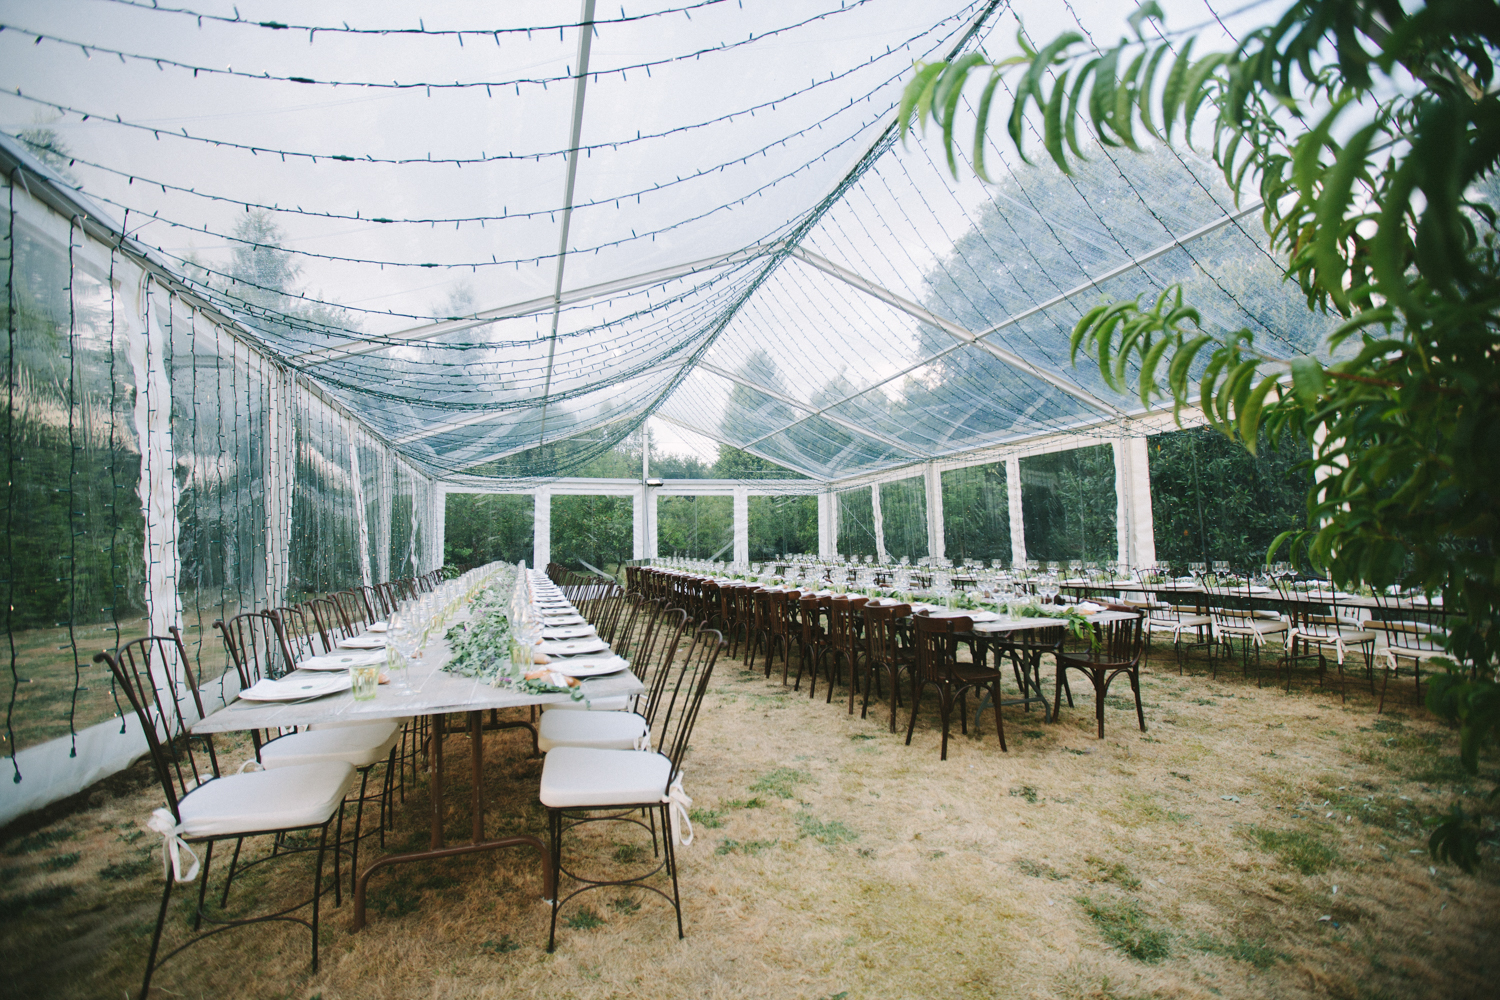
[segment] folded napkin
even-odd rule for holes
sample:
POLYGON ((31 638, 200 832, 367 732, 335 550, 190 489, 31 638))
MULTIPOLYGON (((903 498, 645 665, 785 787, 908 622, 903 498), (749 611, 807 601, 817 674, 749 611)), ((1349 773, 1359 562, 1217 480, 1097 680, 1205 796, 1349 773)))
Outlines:
POLYGON ((298 662, 298 669, 326 671, 348 669, 355 666, 363 666, 383 664, 387 657, 383 650, 366 651, 314 656, 298 662))
POLYGON ((340 649, 383 649, 386 644, 385 638, 366 634, 339 640, 337 644, 340 649))
POLYGON ((387 632, 389 627, 387 621, 377 621, 369 626, 366 631, 370 633, 383 633, 387 632))
POLYGON ((1093 614, 1105 610, 1104 606, 1095 603, 1090 601, 1084 601, 1074 605, 1074 609, 1081 614, 1093 614))

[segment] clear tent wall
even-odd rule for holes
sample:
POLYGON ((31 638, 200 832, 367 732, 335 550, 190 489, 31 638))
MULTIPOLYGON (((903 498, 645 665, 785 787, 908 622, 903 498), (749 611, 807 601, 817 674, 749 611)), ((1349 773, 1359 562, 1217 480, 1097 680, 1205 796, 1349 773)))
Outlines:
POLYGON ((0 428, 0 459, 5 469, 0 574, 5 616, 4 685, 8 693, 3 749, 13 779, 0 784, 0 823, 83 788, 143 754, 146 744, 121 694, 92 656, 130 639, 179 626, 212 706, 233 698, 238 686, 212 622, 244 611, 279 606, 312 595, 421 573, 440 564, 442 544, 441 494, 436 485, 351 414, 254 346, 252 333, 193 296, 164 269, 98 222, 99 214, 19 167, 13 154, 0 208, 0 340, 7 397, 0 428))

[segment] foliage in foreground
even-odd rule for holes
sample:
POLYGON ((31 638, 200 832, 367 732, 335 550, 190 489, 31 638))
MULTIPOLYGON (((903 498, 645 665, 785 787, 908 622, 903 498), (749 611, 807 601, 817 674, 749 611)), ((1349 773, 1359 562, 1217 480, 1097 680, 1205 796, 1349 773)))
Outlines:
MULTIPOLYGON (((1500 22, 1496 0, 1435 0, 1410 13, 1398 0, 1298 0, 1276 21, 1247 34, 1234 50, 1194 56, 1194 39, 1168 36, 1157 3, 1144 3, 1129 19, 1135 35, 1104 51, 1085 48, 1083 36, 1068 31, 1038 49, 1021 33, 1021 54, 994 62, 977 52, 918 67, 903 96, 902 124, 936 122, 953 172, 958 172, 956 129, 960 97, 970 79, 986 73, 974 130, 973 167, 982 178, 990 110, 1001 83, 1013 96, 1005 128, 1022 156, 1030 106, 1041 118, 1044 150, 1064 173, 1084 157, 1077 124, 1085 116, 1102 146, 1138 150, 1143 142, 1192 141, 1199 113, 1212 116, 1212 156, 1238 198, 1258 184, 1265 229, 1310 306, 1344 321, 1314 354, 1282 358, 1258 348, 1250 330, 1208 330, 1178 284, 1153 297, 1100 304, 1085 314, 1072 333, 1073 356, 1091 355, 1111 388, 1136 391, 1147 409, 1166 396, 1176 412, 1197 403, 1210 424, 1254 453, 1261 430, 1309 442, 1318 478, 1308 495, 1308 525, 1277 540, 1342 585, 1402 586, 1442 595, 1451 615, 1448 648, 1457 664, 1429 685, 1429 706, 1462 728, 1464 767, 1474 774, 1480 745, 1500 731, 1500 560, 1500 474, 1492 428, 1500 424, 1500 259, 1497 255, 1496 162, 1500 157, 1500 96, 1492 88, 1500 22)), ((1437 822, 1429 845, 1434 855, 1471 868, 1494 817, 1494 796, 1478 813, 1457 806, 1437 822)))

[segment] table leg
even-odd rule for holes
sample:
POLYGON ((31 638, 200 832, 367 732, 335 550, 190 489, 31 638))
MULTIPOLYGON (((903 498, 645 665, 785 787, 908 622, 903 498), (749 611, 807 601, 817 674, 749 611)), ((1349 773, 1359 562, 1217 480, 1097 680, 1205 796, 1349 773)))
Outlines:
POLYGON ((483 810, 481 793, 482 789, 483 744, 482 721, 481 712, 469 712, 469 730, 472 744, 471 755, 472 785, 472 839, 477 843, 483 841, 483 810))
POLYGON ((446 724, 444 716, 440 715, 433 718, 432 735, 431 774, 430 796, 432 809, 430 843, 431 849, 440 849, 444 844, 443 826, 442 750, 446 724))

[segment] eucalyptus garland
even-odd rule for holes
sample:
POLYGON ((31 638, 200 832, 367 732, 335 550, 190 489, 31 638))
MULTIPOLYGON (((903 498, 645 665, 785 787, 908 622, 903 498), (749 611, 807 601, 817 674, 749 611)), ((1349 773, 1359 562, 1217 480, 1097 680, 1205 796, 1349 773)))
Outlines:
POLYGON ((540 680, 524 678, 511 659, 511 624, 502 599, 493 589, 486 589, 473 600, 469 619, 452 626, 444 635, 451 652, 450 658, 441 670, 486 681, 495 687, 508 688, 529 694, 542 695, 567 693, 575 700, 582 700, 582 689, 555 685, 540 680))

